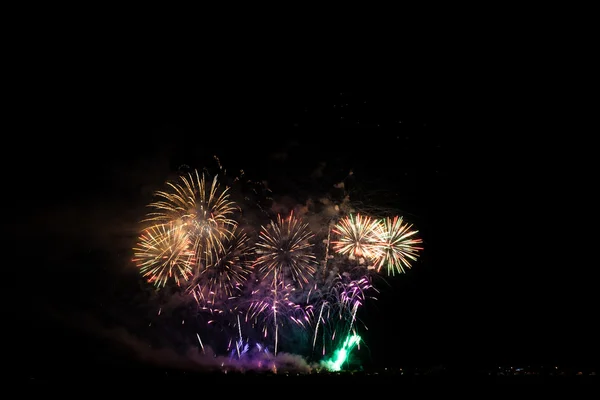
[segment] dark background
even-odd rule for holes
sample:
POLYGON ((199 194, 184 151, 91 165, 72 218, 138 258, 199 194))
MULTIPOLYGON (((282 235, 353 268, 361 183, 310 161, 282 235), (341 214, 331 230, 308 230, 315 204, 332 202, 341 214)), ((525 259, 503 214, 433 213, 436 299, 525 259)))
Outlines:
POLYGON ((425 250, 413 269, 397 278, 363 311, 367 322, 365 366, 442 366, 475 367, 503 364, 598 365, 597 314, 593 301, 597 283, 596 264, 583 256, 587 229, 594 230, 578 213, 577 186, 591 184, 566 172, 577 154, 587 154, 586 144, 572 142, 556 123, 537 89, 504 77, 500 81, 481 73, 473 83, 463 69, 447 69, 440 76, 433 67, 389 81, 358 85, 331 83, 322 75, 313 80, 257 72, 235 76, 235 69, 203 71, 200 78, 161 62, 148 67, 151 60, 124 51, 113 58, 85 57, 62 65, 35 75, 14 101, 27 106, 11 136, 20 150, 18 158, 7 161, 6 198, 11 241, 5 249, 9 300, 5 305, 11 359, 18 373, 48 372, 62 366, 91 369, 128 363, 132 352, 100 333, 108 326, 140 327, 146 315, 127 316, 146 293, 143 283, 129 261, 138 222, 152 193, 183 164, 202 169, 216 154, 225 167, 268 182, 276 194, 293 196, 316 191, 309 178, 322 162, 331 181, 351 170, 362 193, 377 206, 398 208, 413 222, 423 237, 425 250))

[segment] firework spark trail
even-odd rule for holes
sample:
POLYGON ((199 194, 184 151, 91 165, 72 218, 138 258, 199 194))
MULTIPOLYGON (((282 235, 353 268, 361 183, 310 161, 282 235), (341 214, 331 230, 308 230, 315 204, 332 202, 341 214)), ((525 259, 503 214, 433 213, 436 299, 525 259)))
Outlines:
MULTIPOLYGON (((243 340, 241 329, 240 319, 239 318, 239 313, 237 316, 238 329, 239 339, 239 343, 241 344, 243 340)), ((235 347, 238 349, 238 359, 240 356, 239 345, 235 347)))
POLYGON ((199 343, 202 349, 202 352, 205 353, 205 351, 204 346, 200 337, 198 333, 196 333, 199 343))
POLYGON ((289 279, 301 287, 309 282, 316 272, 316 259, 312 251, 313 246, 309 241, 314 235, 309 230, 307 224, 296 218, 292 212, 288 217, 284 218, 277 216, 277 221, 273 221, 268 225, 262 227, 257 244, 257 253, 261 254, 254 263, 262 280, 271 280, 274 285, 278 282, 285 282, 289 279))
MULTIPOLYGON (((276 294, 273 299, 272 307, 273 313, 275 332, 274 354, 277 355, 278 346, 279 332, 279 325, 277 319, 278 307, 276 298, 276 294)), ((274 288, 275 292, 277 291, 277 287, 274 288)))
POLYGON ((317 317, 317 322, 315 325, 315 330, 313 336, 313 351, 316 344, 316 342, 318 335, 320 323, 321 319, 322 321, 323 311, 327 303, 325 302, 324 301, 321 305, 319 312, 318 319, 317 317))
POLYGON ((331 236, 332 226, 330 225, 328 229, 327 239, 326 240, 325 255, 323 265, 323 278, 325 278, 327 273, 327 266, 329 258, 329 252, 331 240, 331 236))

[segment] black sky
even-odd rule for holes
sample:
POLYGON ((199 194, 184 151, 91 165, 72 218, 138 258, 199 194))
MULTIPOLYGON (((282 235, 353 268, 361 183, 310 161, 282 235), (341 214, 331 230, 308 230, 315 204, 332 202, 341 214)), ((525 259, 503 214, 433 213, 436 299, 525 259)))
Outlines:
POLYGON ((331 88, 289 84, 210 84, 205 87, 187 86, 185 80, 129 72, 69 77, 69 85, 43 80, 35 99, 37 111, 25 119, 17 136, 24 149, 18 162, 10 163, 8 182, 13 191, 9 220, 17 241, 11 268, 18 270, 10 292, 16 298, 8 308, 17 350, 15 360, 20 369, 44 369, 56 362, 93 366, 111 365, 128 350, 113 350, 113 342, 92 331, 99 326, 137 330, 146 315, 129 318, 121 314, 148 292, 129 261, 137 224, 152 193, 184 165, 201 169, 217 155, 229 171, 243 170, 254 179, 268 181, 275 195, 286 195, 294 199, 315 195, 352 171, 358 195, 375 207, 399 209, 420 231, 426 245, 422 257, 411 271, 394 279, 391 288, 383 290, 376 304, 367 306, 369 362, 378 365, 598 363, 596 316, 592 301, 597 282, 591 266, 577 254, 573 239, 585 233, 573 232, 564 211, 551 205, 546 194, 559 196, 562 188, 548 189, 559 178, 542 140, 526 138, 527 114, 506 106, 506 118, 499 123, 493 108, 515 103, 499 98, 486 106, 452 86, 451 94, 441 85, 412 82, 381 88, 331 88), (323 179, 312 178, 321 166, 323 179))

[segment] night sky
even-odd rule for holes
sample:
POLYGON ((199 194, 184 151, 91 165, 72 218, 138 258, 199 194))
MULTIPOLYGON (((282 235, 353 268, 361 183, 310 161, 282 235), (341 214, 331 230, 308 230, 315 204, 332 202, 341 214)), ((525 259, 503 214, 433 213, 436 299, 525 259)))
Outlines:
POLYGON ((505 119, 487 118, 502 101, 484 105, 464 94, 450 95, 440 86, 413 83, 381 89, 346 88, 335 90, 292 84, 211 84, 199 89, 186 86, 184 79, 153 81, 150 75, 134 79, 127 76, 80 77, 66 87, 55 81, 35 101, 48 106, 24 119, 18 138, 25 150, 18 163, 11 163, 8 181, 11 204, 7 210, 15 245, 5 248, 11 261, 6 265, 16 276, 6 283, 13 298, 4 304, 14 369, 21 375, 63 368, 99 368, 155 362, 158 356, 139 357, 152 340, 156 349, 196 339, 174 314, 162 341, 147 323, 157 312, 144 300, 153 294, 130 260, 142 218, 153 193, 183 168, 215 168, 215 155, 230 174, 243 169, 248 178, 267 182, 274 198, 281 204, 298 205, 322 195, 343 179, 350 179, 351 199, 376 209, 395 210, 413 223, 423 241, 424 251, 411 270, 388 280, 389 287, 379 286, 381 293, 361 311, 370 331, 362 333, 366 346, 358 352, 365 367, 457 365, 462 366, 551 363, 597 365, 598 348, 593 293, 597 286, 593 265, 577 255, 577 238, 586 234, 569 224, 568 210, 555 205, 562 189, 554 172, 554 159, 538 147, 541 142, 524 139, 522 121, 507 106, 505 119))

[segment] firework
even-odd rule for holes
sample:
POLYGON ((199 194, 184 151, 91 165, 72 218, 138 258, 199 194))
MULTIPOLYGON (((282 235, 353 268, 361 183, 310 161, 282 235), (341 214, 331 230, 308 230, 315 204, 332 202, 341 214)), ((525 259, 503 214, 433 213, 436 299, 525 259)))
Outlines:
POLYGON ((326 291, 321 293, 321 298, 315 301, 313 306, 307 308, 311 323, 314 328, 312 345, 314 350, 319 334, 322 339, 322 355, 326 353, 328 345, 335 347, 340 338, 351 333, 355 328, 355 324, 359 308, 364 305, 370 291, 376 291, 366 275, 356 279, 350 279, 348 275, 338 275, 326 291))
POLYGON ((385 265, 388 275, 405 272, 405 268, 411 269, 411 261, 416 261, 419 253, 423 248, 415 245, 422 243, 422 239, 413 237, 419 232, 415 230, 411 230, 412 225, 403 223, 403 218, 397 216, 393 218, 385 218, 381 223, 381 228, 379 231, 379 240, 377 244, 377 250, 378 258, 374 268, 379 272, 385 265))
POLYGON ((229 198, 228 187, 221 189, 216 176, 208 183, 205 174, 199 174, 197 170, 181 177, 178 183, 167 182, 168 191, 157 191, 156 195, 160 200, 153 202, 148 206, 153 210, 148 213, 145 221, 157 224, 174 223, 183 227, 189 239, 199 268, 212 264, 218 253, 224 251, 223 241, 231 236, 238 223, 232 218, 237 205, 229 198))
POLYGON ((351 214, 338 222, 332 230, 339 236, 339 240, 332 242, 333 246, 333 250, 339 254, 345 255, 352 259, 359 259, 361 262, 368 261, 378 258, 379 254, 379 250, 377 245, 379 238, 381 228, 379 222, 371 217, 351 214))
POLYGON ((270 286, 267 290, 257 290, 253 292, 253 296, 256 300, 252 301, 248 309, 246 316, 246 321, 260 326, 265 338, 271 334, 274 340, 275 349, 274 352, 277 353, 280 329, 290 323, 302 327, 306 327, 308 319, 302 306, 293 302, 290 298, 295 289, 291 284, 278 284, 274 287, 270 286))
POLYGON ((331 371, 340 371, 343 364, 348 361, 349 355, 351 351, 355 346, 359 345, 361 339, 359 335, 354 334, 348 336, 345 340, 341 347, 335 351, 333 358, 329 360, 324 360, 320 363, 328 370, 331 371))
POLYGON ((283 218, 277 215, 277 221, 273 221, 268 225, 262 227, 257 244, 257 253, 260 254, 255 263, 260 279, 273 281, 273 286, 277 286, 278 282, 286 282, 290 280, 301 287, 313 277, 316 271, 316 259, 312 251, 313 246, 309 241, 314 235, 308 230, 308 225, 290 213, 289 217, 283 218))
POLYGON ((199 305, 204 308, 214 311, 221 308, 222 303, 233 299, 241 294, 241 289, 251 273, 251 265, 252 261, 250 258, 253 249, 249 244, 249 240, 248 235, 244 232, 237 229, 231 235, 223 241, 222 252, 218 252, 215 257, 214 263, 201 270, 198 274, 194 282, 189 288, 199 305))
POLYGON ((191 250, 190 241, 186 231, 181 225, 165 224, 163 225, 155 225, 145 230, 140 236, 139 242, 134 249, 134 261, 140 270, 143 277, 147 278, 149 282, 153 282, 158 287, 163 287, 171 277, 179 286, 183 281, 187 281, 192 275, 195 253, 191 250))
POLYGON ((341 282, 337 285, 334 288, 339 303, 342 309, 350 310, 353 317, 356 315, 356 310, 365 303, 366 295, 367 291, 373 288, 369 280, 366 276, 361 277, 361 278, 347 282, 341 282))
MULTIPOLYGON (((182 288, 182 292, 194 298, 198 319, 215 335, 208 335, 208 339, 230 341, 226 348, 231 358, 246 359, 254 353, 269 354, 267 347, 257 344, 258 352, 249 342, 259 336, 266 343, 272 343, 275 356, 280 347, 296 351, 300 345, 311 354, 323 359, 323 365, 334 371, 341 369, 353 347, 360 342, 358 331, 366 328, 358 313, 377 290, 371 282, 376 273, 386 272, 390 275, 405 272, 419 256, 421 240, 414 229, 399 216, 381 219, 360 214, 345 214, 335 224, 330 223, 322 246, 313 246, 315 235, 306 223, 292 212, 263 224, 258 219, 271 214, 258 200, 270 194, 257 190, 257 183, 238 176, 230 186, 220 185, 217 177, 196 171, 180 176, 178 181, 167 184, 167 190, 155 192, 157 200, 149 204, 150 210, 143 222, 147 224, 134 248, 134 260, 142 276, 160 289, 172 281, 182 288), (242 215, 245 230, 238 229, 242 215), (255 201, 259 211, 248 206, 255 201), (331 359, 324 359, 326 354, 334 354, 331 359), (239 198, 239 206, 231 197, 239 198), (318 264, 322 270, 316 273, 318 264)), ((197 333, 197 338, 204 352, 204 345, 197 333)), ((225 173, 219 162, 219 170, 225 173)), ((316 234, 325 236, 324 231, 316 234)))

